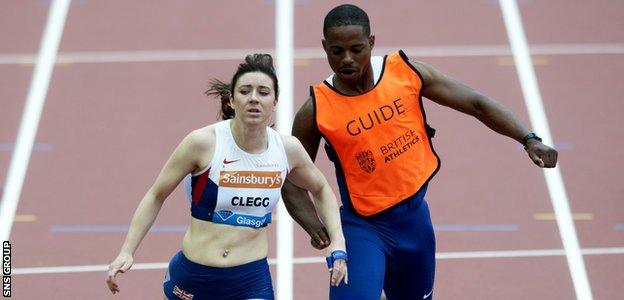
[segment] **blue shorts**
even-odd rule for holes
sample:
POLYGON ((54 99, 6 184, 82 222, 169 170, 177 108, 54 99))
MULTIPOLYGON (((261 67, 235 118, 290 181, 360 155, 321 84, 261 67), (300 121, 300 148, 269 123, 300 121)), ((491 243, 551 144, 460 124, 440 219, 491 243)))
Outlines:
POLYGON ((341 219, 349 258, 348 265, 348 271, 349 283, 330 288, 330 300, 378 300, 383 289, 388 300, 405 299, 432 299, 435 268, 435 237, 427 203, 421 197, 414 197, 400 203, 386 211, 370 217, 363 217, 348 209, 341 208, 341 219))
POLYGON ((274 299, 272 283, 267 258, 232 267, 220 268, 203 265, 191 261, 180 251, 171 259, 163 285, 165 296, 169 299, 197 300, 210 299, 237 299, 274 299))

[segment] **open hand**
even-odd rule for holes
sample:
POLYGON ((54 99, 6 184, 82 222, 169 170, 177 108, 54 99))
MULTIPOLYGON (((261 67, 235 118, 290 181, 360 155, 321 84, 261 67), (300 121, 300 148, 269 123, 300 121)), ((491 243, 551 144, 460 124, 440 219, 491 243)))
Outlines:
POLYGON ((120 292, 118 285, 116 281, 116 275, 119 273, 124 273, 130 269, 133 263, 133 259, 132 255, 124 253, 120 253, 116 259, 109 265, 108 271, 108 275, 106 281, 108 287, 113 294, 120 292))
POLYGON ((348 284, 347 257, 348 257, 346 251, 337 249, 330 252, 330 253, 326 258, 328 268, 331 275, 330 282, 332 286, 338 286, 342 280, 346 284, 348 284))
POLYGON ((331 279, 330 281, 332 286, 338 286, 343 280, 345 284, 348 284, 348 275, 347 262, 343 259, 338 259, 333 262, 334 263, 333 267, 328 270, 331 272, 331 279))

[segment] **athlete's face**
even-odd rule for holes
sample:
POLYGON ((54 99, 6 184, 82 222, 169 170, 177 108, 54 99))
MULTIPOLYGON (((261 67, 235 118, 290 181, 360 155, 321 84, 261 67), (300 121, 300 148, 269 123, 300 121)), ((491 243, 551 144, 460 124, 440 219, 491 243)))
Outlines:
POLYGON ((269 76, 262 72, 251 72, 243 74, 239 77, 235 84, 233 97, 231 99, 231 105, 235 112, 235 117, 249 123, 257 124, 267 122, 275 109, 277 102, 273 80, 269 76))
POLYGON ((364 74, 369 70, 371 53, 374 43, 375 37, 371 35, 366 35, 361 25, 347 25, 329 28, 325 38, 322 42, 330 66, 340 81, 346 84, 357 84, 364 80, 364 74))

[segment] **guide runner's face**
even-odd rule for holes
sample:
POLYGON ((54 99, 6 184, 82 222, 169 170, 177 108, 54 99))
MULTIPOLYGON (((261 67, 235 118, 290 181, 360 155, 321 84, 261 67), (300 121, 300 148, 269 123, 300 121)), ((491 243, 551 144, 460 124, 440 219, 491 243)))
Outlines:
POLYGON ((374 36, 369 36, 365 34, 363 26, 359 25, 346 25, 328 28, 326 36, 322 43, 330 66, 336 75, 337 79, 346 84, 351 85, 360 83, 366 73, 370 67, 370 60, 372 49, 374 45, 374 36))

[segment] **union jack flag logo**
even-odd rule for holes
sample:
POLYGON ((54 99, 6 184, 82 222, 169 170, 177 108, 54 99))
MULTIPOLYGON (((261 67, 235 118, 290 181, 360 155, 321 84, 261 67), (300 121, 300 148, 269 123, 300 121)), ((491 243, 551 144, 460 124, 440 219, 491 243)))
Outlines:
POLYGON ((173 294, 179 297, 180 299, 185 300, 192 300, 194 295, 185 291, 181 289, 176 285, 173 290, 173 294))

